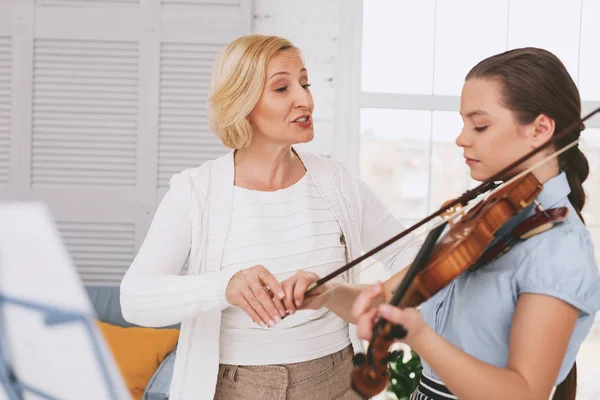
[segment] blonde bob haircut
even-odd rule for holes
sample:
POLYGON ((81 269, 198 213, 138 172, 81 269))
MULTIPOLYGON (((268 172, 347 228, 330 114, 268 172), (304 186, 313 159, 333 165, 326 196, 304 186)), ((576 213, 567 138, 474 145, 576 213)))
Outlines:
POLYGON ((246 117, 251 113, 261 97, 264 87, 266 70, 270 61, 278 52, 295 47, 289 40, 279 37, 254 34, 240 37, 232 42, 220 52, 215 61, 212 73, 208 99, 208 116, 210 129, 222 142, 226 146, 231 149, 240 149, 249 145, 252 138, 252 128, 246 117))

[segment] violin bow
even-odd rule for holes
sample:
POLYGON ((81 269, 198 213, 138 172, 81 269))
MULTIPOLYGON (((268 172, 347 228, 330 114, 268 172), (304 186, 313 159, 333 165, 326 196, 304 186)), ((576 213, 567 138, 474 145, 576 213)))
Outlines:
MULTIPOLYGON (((449 209, 459 204, 465 206, 472 200, 484 193, 499 186, 496 182, 500 180, 515 167, 553 144, 567 135, 573 130, 582 126, 584 122, 596 114, 600 112, 600 106, 579 120, 569 125, 553 136, 550 140, 521 157, 489 178, 473 189, 468 190, 459 197, 442 206, 435 212, 396 235, 355 259, 320 279, 308 287, 306 294, 317 288, 342 273, 353 267, 414 231, 434 218, 444 213, 449 209)), ((563 147, 568 147, 574 145, 571 143, 563 147)))

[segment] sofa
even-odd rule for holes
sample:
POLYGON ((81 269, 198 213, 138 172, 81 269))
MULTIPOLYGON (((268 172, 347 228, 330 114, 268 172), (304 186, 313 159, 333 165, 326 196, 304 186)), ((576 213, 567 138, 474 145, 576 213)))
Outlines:
MULTIPOLYGON (((86 286, 85 288, 88 296, 99 320, 106 323, 122 327, 135 327, 135 325, 125 321, 121 312, 120 301, 120 292, 119 287, 103 286, 86 286)), ((169 391, 172 376, 176 350, 173 350, 165 357, 156 370, 147 384, 141 400, 167 400, 169 397, 169 391)), ((179 328, 178 324, 165 328, 179 328)))

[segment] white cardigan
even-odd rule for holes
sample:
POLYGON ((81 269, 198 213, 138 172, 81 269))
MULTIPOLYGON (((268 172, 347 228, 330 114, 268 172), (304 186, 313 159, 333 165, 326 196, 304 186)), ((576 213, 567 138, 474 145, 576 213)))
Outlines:
MULTIPOLYGON (((221 272, 221 259, 232 211, 234 172, 233 150, 218 159, 210 161, 197 168, 185 170, 171 177, 170 188, 161 201, 142 246, 121 283, 121 307, 125 319, 134 324, 156 327, 182 323, 170 392, 170 400, 213 399, 215 391, 218 372, 221 311, 228 306, 225 295, 225 290, 232 273, 221 272), (187 259, 188 263, 188 275, 180 275, 187 259)), ((350 261, 405 229, 391 214, 364 182, 353 176, 338 161, 306 153, 299 153, 300 158, 339 223, 347 244, 346 257, 350 261)), ((412 262, 422 242, 411 236, 403 239, 376 255, 386 268, 395 273, 412 262)), ((365 351, 356 334, 356 327, 350 323, 350 334, 355 352, 365 351)), ((345 273, 348 282, 357 284, 361 266, 357 266, 345 273)))

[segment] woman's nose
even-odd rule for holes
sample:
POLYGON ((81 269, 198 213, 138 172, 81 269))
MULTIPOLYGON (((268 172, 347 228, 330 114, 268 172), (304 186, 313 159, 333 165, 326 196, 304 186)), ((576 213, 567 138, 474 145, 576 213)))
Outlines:
POLYGON ((298 85, 295 91, 294 105, 297 107, 304 108, 312 109, 314 104, 311 92, 300 85, 298 85))

